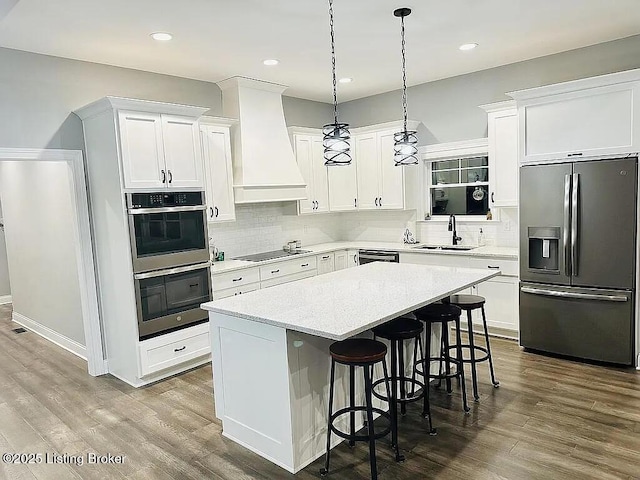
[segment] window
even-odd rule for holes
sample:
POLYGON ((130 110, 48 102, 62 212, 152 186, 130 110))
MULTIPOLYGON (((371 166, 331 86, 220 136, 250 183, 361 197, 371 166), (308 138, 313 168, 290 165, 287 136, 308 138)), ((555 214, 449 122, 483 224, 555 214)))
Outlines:
POLYGON ((431 162, 431 172, 429 190, 431 201, 431 215, 485 215, 489 209, 489 165, 487 156, 474 156, 463 158, 442 160, 431 162))

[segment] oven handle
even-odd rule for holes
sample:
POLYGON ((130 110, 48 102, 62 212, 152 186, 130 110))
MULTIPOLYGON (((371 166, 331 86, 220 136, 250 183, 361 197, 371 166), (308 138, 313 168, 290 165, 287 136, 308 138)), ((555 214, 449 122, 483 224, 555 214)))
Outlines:
POLYGON ((139 280, 157 277, 180 273, 182 273, 210 267, 210 262, 206 262, 187 266, 148 272, 142 273, 134 274, 134 279, 139 280))
POLYGON ((393 262, 397 262, 395 254, 387 254, 389 255, 381 254, 366 254, 360 253, 358 257, 362 260, 379 260, 393 262))
POLYGON ((128 210, 128 214, 132 215, 163 213, 184 212, 191 211, 206 210, 206 205, 195 205, 193 206, 164 207, 156 208, 133 208, 128 210))

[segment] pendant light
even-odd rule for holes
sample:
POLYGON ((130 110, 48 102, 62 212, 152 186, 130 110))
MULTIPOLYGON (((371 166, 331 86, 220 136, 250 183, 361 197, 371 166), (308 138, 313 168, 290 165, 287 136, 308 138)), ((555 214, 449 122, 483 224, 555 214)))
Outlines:
POLYGON ((404 123, 403 124, 403 131, 394 134, 394 160, 396 166, 413 165, 418 163, 417 150, 417 131, 407 131, 407 109, 406 86, 405 38, 405 33, 404 18, 411 13, 411 9, 405 7, 397 9, 393 12, 394 16, 401 18, 401 30, 402 46, 401 50, 402 56, 402 70, 403 88, 402 92, 403 114, 404 123))
POLYGON ((334 116, 334 123, 323 125, 323 141, 325 166, 334 166, 349 165, 351 162, 349 125, 345 123, 338 123, 337 106, 337 91, 336 72, 334 31, 333 8, 333 0, 329 0, 330 31, 331 37, 332 70, 333 92, 334 116))

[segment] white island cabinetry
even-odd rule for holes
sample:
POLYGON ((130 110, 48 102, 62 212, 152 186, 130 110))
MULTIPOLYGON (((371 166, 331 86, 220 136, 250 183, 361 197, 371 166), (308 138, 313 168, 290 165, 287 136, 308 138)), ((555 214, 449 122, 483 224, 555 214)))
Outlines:
MULTIPOLYGON (((352 269, 345 269, 238 297, 232 297, 202 305, 209 311, 212 344, 213 374, 216 416, 222 421, 223 435, 237 442, 294 474, 325 453, 327 403, 330 360, 329 347, 332 342, 360 335, 370 336, 370 329, 400 315, 486 280, 497 274, 491 271, 376 262, 352 269), (240 381, 249 373, 252 381, 240 381)), ((337 368, 336 373, 336 409, 344 406, 347 368, 337 368)), ((358 429, 361 425, 362 416, 357 415, 358 429)), ((357 384, 357 396, 362 391, 357 384)), ((341 440, 333 436, 335 444, 341 440)))

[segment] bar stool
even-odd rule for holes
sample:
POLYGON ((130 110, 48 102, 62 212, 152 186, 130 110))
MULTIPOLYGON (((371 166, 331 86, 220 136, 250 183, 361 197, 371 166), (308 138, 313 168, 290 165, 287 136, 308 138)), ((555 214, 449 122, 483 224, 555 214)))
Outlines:
MULTIPOLYGON (((471 365, 471 369, 474 399, 479 401, 477 378, 476 364, 481 362, 488 361, 490 369, 491 381, 495 388, 499 388, 499 383, 495 377, 489 337, 484 307, 486 301, 484 297, 475 295, 459 294, 450 296, 450 303, 458 307, 467 312, 467 317, 469 344, 460 344, 463 351, 469 350, 469 358, 463 357, 463 363, 467 363, 471 365), (474 338, 472 320, 472 311, 476 309, 481 309, 485 341, 485 347, 481 346, 475 345, 474 338), (480 352, 481 356, 476 358, 476 352, 480 352)), ((461 343, 459 339, 457 343, 461 343)), ((450 347, 455 348, 456 346, 450 347)))
MULTIPOLYGON (((383 437, 391 432, 393 438, 397 438, 397 428, 394 403, 389 401, 389 412, 372 406, 372 382, 373 366, 381 362, 383 366, 384 378, 388 398, 392 398, 389 386, 389 378, 385 360, 387 349, 385 344, 375 340, 363 338, 353 338, 334 343, 330 346, 331 364, 329 404, 327 434, 327 448, 324 467, 319 471, 322 476, 327 475, 329 471, 331 439, 332 432, 349 441, 349 445, 353 446, 356 441, 367 441, 369 445, 369 457, 372 480, 377 479, 377 469, 375 447, 375 440, 383 437), (350 388, 349 395, 350 405, 333 413, 333 406, 335 371, 336 362, 349 367, 349 378, 350 388), (355 406, 355 367, 363 367, 365 406, 355 406), (359 435, 355 433, 355 413, 361 411, 366 412, 367 428, 367 434, 359 435), (338 429, 335 425, 336 419, 348 413, 350 417, 350 432, 346 433, 338 429), (389 426, 377 433, 374 430, 373 412, 389 420, 389 426)), ((396 453, 396 458, 400 457, 397 442, 394 446, 396 453)))
POLYGON ((462 359, 463 359, 460 325, 461 309, 454 305, 439 303, 433 303, 414 311, 417 319, 425 323, 425 353, 422 349, 422 343, 420 337, 414 348, 414 355, 418 357, 418 348, 420 358, 414 362, 413 375, 418 374, 423 376, 426 385, 424 399, 425 410, 429 405, 429 379, 445 380, 448 394, 452 392, 451 383, 451 378, 459 378, 461 384, 463 408, 466 413, 470 411, 467 401, 465 377, 462 359), (441 326, 441 346, 439 356, 431 357, 431 325, 439 322, 441 326), (456 356, 451 358, 450 351, 451 347, 449 343, 449 322, 454 322, 456 335, 456 356), (429 367, 431 361, 439 361, 439 367, 438 374, 431 374, 429 367), (455 372, 451 372, 451 364, 454 364, 456 368, 455 372))
MULTIPOLYGON (((423 397, 425 384, 415 379, 415 376, 409 377, 405 375, 404 343, 407 339, 417 341, 421 336, 424 329, 423 323, 411 315, 411 317, 405 316, 397 318, 372 329, 375 338, 380 337, 391 342, 391 373, 390 377, 391 387, 394 397, 397 393, 399 388, 400 396, 391 400, 400 405, 402 415, 406 415, 406 403, 418 401, 423 397), (419 395, 414 395, 416 386, 422 390, 419 395), (412 393, 408 395, 406 387, 410 383, 412 393)), ((435 435, 436 431, 432 428, 430 409, 427 401, 422 412, 423 417, 429 419, 429 433, 435 435)), ((379 379, 373 383, 373 395, 382 400, 389 401, 388 397, 384 397, 376 391, 376 386, 382 383, 386 379, 379 379)), ((392 438, 392 443, 397 444, 397 438, 392 438)), ((393 413, 397 415, 397 406, 393 413)))

